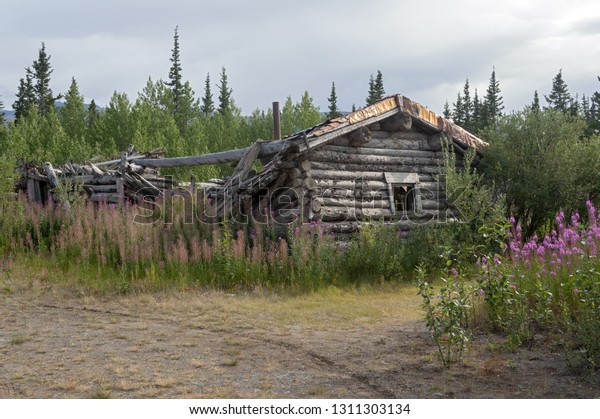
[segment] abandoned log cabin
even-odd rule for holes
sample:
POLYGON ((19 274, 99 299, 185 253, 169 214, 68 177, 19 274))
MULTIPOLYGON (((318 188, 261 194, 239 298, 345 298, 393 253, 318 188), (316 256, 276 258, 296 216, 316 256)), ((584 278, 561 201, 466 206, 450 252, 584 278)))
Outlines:
MULTIPOLYGON (((268 141, 259 140, 250 147, 197 156, 170 158, 161 158, 155 155, 123 155, 120 161, 109 162, 116 167, 110 174, 120 181, 115 184, 151 187, 162 181, 153 174, 152 184, 143 173, 165 167, 192 166, 211 164, 232 163, 237 164, 231 176, 208 187, 202 195, 213 201, 218 219, 231 218, 244 221, 251 217, 255 220, 282 223, 322 221, 331 224, 334 231, 349 232, 360 228, 361 223, 379 220, 396 224, 402 229, 407 229, 413 224, 445 219, 446 199, 443 185, 437 178, 443 159, 443 144, 448 144, 459 162, 469 147, 480 153, 486 145, 484 141, 406 97, 393 95, 352 113, 333 119, 280 140, 268 141), (251 168, 258 159, 264 166, 256 172, 251 168)), ((101 190, 96 187, 93 191, 98 197, 101 190)))

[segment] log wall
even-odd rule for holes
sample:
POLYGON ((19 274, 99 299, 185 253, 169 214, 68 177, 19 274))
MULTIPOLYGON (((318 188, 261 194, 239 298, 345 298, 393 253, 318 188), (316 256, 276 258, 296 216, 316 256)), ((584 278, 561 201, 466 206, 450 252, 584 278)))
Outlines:
POLYGON ((362 131, 356 135, 349 134, 340 137, 307 153, 304 160, 290 165, 290 189, 281 195, 298 198, 296 202, 303 205, 308 219, 332 222, 342 226, 363 221, 386 220, 408 224, 412 222, 421 224, 444 216, 446 208, 444 187, 436 181, 443 159, 440 136, 430 135, 420 132, 413 127, 408 130, 386 131, 381 127, 396 127, 397 125, 376 124, 368 132, 362 131), (393 209, 385 173, 417 173, 420 181, 418 198, 420 202, 415 210, 402 213, 393 209))

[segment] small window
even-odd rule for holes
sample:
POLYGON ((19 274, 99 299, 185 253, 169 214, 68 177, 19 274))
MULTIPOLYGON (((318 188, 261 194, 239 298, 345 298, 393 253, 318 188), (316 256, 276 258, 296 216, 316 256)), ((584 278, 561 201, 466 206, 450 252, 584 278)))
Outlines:
POLYGON ((414 185, 393 185, 393 199, 394 203, 395 211, 403 213, 405 212, 414 211, 415 207, 415 196, 414 185))
POLYGON ((384 173, 386 181, 388 185, 388 190, 390 206, 392 214, 401 216, 411 212, 420 211, 419 180, 417 173, 384 173))

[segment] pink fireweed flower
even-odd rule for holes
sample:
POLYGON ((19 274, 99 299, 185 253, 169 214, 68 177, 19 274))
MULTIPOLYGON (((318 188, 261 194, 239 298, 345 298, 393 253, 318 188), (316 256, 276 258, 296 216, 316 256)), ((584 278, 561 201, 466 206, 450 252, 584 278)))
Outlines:
POLYGON ((486 293, 485 292, 483 289, 479 289, 479 295, 482 296, 486 293))

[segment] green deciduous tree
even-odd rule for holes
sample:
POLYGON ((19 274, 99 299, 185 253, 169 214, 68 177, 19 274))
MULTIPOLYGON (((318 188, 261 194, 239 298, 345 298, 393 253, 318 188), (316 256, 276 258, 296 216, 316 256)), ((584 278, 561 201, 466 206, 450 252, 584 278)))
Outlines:
POLYGON ((572 118, 562 112, 552 109, 536 111, 527 106, 524 111, 511 114, 501 119, 495 127, 490 127, 484 134, 484 138, 489 139, 490 145, 483 156, 482 167, 487 177, 495 182, 496 186, 506 195, 510 210, 515 217, 524 227, 524 233, 528 235, 532 234, 554 216, 559 210, 570 211, 578 208, 588 196, 598 196, 600 185, 596 175, 600 170, 600 145, 598 137, 581 141, 585 123, 579 118, 572 118))
POLYGON ((74 76, 73 78, 70 87, 65 96, 65 103, 58 111, 58 115, 62 126, 67 136, 74 142, 85 143, 86 141, 86 131, 87 133, 86 119, 88 113, 84 103, 84 97, 80 94, 78 86, 74 76))

